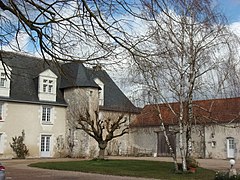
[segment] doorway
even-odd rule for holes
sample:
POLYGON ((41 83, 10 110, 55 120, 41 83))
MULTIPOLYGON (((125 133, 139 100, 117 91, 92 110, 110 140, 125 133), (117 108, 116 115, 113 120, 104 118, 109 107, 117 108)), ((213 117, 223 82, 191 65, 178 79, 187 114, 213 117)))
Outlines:
MULTIPOLYGON (((157 135, 158 136, 157 139, 158 140, 157 145, 157 156, 171 156, 171 154, 169 148, 167 144, 166 139, 163 132, 158 132, 157 135)), ((169 141, 174 153, 176 154, 176 134, 174 133, 168 132, 167 134, 169 141)))
POLYGON ((41 157, 50 157, 50 145, 51 141, 49 140, 51 140, 51 136, 49 135, 41 135, 41 157))
POLYGON ((234 138, 230 137, 228 138, 227 139, 227 158, 234 158, 235 156, 235 145, 234 138))

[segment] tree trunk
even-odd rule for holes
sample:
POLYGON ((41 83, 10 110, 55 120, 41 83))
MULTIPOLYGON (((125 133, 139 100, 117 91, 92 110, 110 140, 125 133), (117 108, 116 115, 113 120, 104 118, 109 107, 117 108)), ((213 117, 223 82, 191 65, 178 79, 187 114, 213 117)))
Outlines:
POLYGON ((98 158, 100 159, 104 159, 105 157, 105 150, 107 146, 107 142, 105 141, 101 141, 103 142, 98 142, 99 150, 99 154, 98 158))
POLYGON ((175 171, 178 171, 178 167, 177 160, 176 156, 173 150, 168 137, 167 134, 165 126, 163 122, 161 123, 163 130, 164 136, 168 147, 171 155, 173 159, 174 163, 174 167, 175 171))

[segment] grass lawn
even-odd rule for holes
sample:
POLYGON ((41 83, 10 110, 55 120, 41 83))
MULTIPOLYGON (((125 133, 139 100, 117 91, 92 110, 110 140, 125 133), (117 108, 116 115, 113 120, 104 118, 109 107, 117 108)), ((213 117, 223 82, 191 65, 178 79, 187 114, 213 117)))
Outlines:
POLYGON ((197 180, 213 180, 214 178, 215 172, 213 171, 201 168, 197 168, 197 172, 193 174, 188 173, 186 174, 175 174, 173 170, 173 163, 167 162, 152 161, 136 160, 85 160, 81 161, 57 162, 44 162, 31 164, 28 166, 42 168, 59 170, 76 171, 104 174, 114 175, 127 176, 141 177, 150 178, 162 179, 177 180, 188 180, 192 179, 197 180))

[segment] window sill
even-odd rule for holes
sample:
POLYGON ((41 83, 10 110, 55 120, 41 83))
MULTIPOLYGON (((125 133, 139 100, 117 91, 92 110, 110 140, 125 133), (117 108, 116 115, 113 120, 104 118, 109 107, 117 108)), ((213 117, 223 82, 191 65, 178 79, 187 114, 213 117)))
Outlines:
POLYGON ((42 122, 42 125, 53 125, 53 123, 51 122, 42 122))

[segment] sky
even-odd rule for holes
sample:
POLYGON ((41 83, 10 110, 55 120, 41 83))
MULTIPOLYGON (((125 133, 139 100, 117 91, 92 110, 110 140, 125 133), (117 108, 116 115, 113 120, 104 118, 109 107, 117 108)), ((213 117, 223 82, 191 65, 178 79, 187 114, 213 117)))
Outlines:
POLYGON ((228 19, 229 21, 229 23, 234 23, 239 22, 240 24, 240 0, 217 0, 219 4, 219 7, 228 19))

